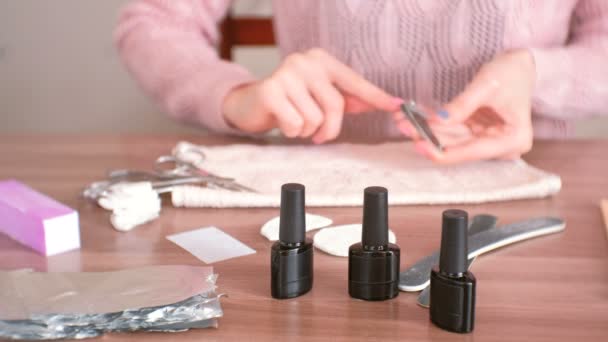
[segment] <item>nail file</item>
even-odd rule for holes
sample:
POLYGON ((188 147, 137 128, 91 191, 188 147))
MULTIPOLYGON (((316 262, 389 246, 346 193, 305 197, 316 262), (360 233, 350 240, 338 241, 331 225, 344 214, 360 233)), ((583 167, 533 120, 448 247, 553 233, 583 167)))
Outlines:
POLYGON ((468 235, 471 236, 484 231, 495 228, 498 220, 496 216, 485 214, 480 214, 474 216, 471 221, 468 231, 468 235))
MULTIPOLYGON (((400 290, 405 291, 421 291, 427 286, 429 281, 431 268, 439 263, 439 249, 432 254, 420 260, 408 269, 400 274, 400 290)), ((484 231, 495 228, 498 219, 495 216, 482 214, 483 215, 477 215, 472 218, 468 231, 469 237, 484 231)))
MULTIPOLYGON (((428 308, 430 307, 430 285, 423 289, 418 297, 417 302, 417 304, 421 306, 421 307, 428 308)), ((476 259, 478 257, 476 257, 468 259, 468 269, 470 269, 472 264, 476 259)))
POLYGON ((430 128, 427 122, 424 114, 418 108, 415 102, 411 101, 411 102, 401 105, 401 109, 405 116, 408 120, 414 127, 419 135, 424 139, 428 141, 439 151, 443 151, 443 147, 439 141, 430 128))
POLYGON ((78 212, 50 197, 35 190, 27 185, 15 180, 2 180, 0 184, 0 234, 5 234, 23 245, 28 247, 45 256, 50 256, 80 248, 80 234, 78 212))
MULTIPOLYGON (((507 245, 536 237, 560 232, 565 229, 565 222, 559 218, 551 217, 541 217, 495 228, 481 232, 469 237, 468 243, 469 253, 468 257, 472 258, 482 254, 507 245)), ((438 251, 436 253, 421 260, 405 271, 400 274, 400 282, 399 287, 401 291, 413 292, 422 290, 430 283, 430 270, 438 261, 438 251)))

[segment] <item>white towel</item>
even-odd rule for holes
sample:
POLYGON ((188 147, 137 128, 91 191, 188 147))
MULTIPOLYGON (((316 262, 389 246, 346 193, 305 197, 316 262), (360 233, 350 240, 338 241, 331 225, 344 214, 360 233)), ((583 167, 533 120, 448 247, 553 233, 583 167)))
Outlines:
MULTIPOLYGON (((561 187, 561 180, 559 176, 532 167, 522 160, 510 161, 485 161, 452 166, 440 166, 418 155, 410 142, 392 142, 373 145, 354 144, 306 145, 249 145, 243 144, 209 147, 199 146, 206 156, 203 163, 205 169, 218 175, 234 178, 241 184, 256 189, 257 193, 234 192, 225 190, 186 186, 176 188, 172 194, 173 205, 177 207, 278 207, 280 203, 280 189, 282 184, 293 182, 306 185, 306 205, 310 207, 321 206, 362 206, 364 188, 370 186, 385 186, 389 191, 389 203, 393 205, 438 204, 460 204, 544 197, 557 193, 561 187)), ((176 148, 188 146, 188 143, 181 143, 176 148)))

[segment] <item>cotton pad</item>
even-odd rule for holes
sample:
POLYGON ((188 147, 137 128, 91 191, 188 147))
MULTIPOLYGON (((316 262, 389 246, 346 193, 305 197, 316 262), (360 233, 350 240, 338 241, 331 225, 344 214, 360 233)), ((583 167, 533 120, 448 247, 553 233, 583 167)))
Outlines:
MULTIPOLYGON (((335 256, 348 257, 349 246, 361 241, 362 235, 362 224, 350 224, 348 225, 344 225, 325 228, 319 231, 314 237, 314 246, 327 253, 335 256)), ((396 243, 396 237, 393 231, 389 229, 389 243, 396 243)))
POLYGON ((142 210, 134 210, 114 211, 112 215, 110 220, 112 225, 116 230, 126 232, 124 231, 129 231, 138 226, 151 221, 159 217, 161 204, 159 198, 155 199, 152 199, 156 202, 151 204, 151 205, 156 207, 156 209, 142 210))
POLYGON ((153 188, 150 182, 141 182, 137 183, 123 184, 120 183, 113 185, 107 193, 98 200, 98 204, 105 209, 112 211, 111 222, 113 227, 119 231, 128 231, 140 225, 158 218, 162 207, 161 199, 158 194, 153 188))
MULTIPOLYGON (((277 216, 264 224, 259 232, 270 241, 277 241, 279 238, 279 230, 280 218, 277 216)), ((305 217, 306 225, 306 232, 313 230, 329 226, 334 222, 330 219, 319 215, 309 214, 307 213, 305 217)))

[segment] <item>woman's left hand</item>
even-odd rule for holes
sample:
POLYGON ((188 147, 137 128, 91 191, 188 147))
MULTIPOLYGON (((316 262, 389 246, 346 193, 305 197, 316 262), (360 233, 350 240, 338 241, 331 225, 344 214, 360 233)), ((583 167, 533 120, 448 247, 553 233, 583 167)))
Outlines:
POLYGON ((450 164, 468 161, 491 159, 517 159, 532 148, 533 134, 531 119, 531 100, 535 79, 535 68, 533 58, 527 50, 517 50, 500 55, 482 67, 476 76, 466 89, 429 120, 431 128, 445 148, 443 152, 439 152, 428 142, 420 140, 414 129, 401 113, 395 113, 395 118, 401 131, 415 140, 416 150, 438 163, 450 164))

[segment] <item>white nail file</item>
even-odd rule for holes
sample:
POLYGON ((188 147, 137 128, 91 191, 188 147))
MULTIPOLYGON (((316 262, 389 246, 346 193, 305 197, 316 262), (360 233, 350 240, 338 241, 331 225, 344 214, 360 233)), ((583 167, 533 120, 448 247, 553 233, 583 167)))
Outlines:
MULTIPOLYGON (((502 247, 511 244, 536 237, 560 232, 565 229, 565 222, 559 218, 551 217, 541 217, 495 228, 469 236, 468 243, 469 252, 468 257, 470 259, 485 253, 502 247)), ((408 292, 414 292, 422 290, 429 285, 431 268, 438 263, 438 252, 433 254, 422 259, 405 271, 400 274, 400 280, 399 289, 408 292)))

